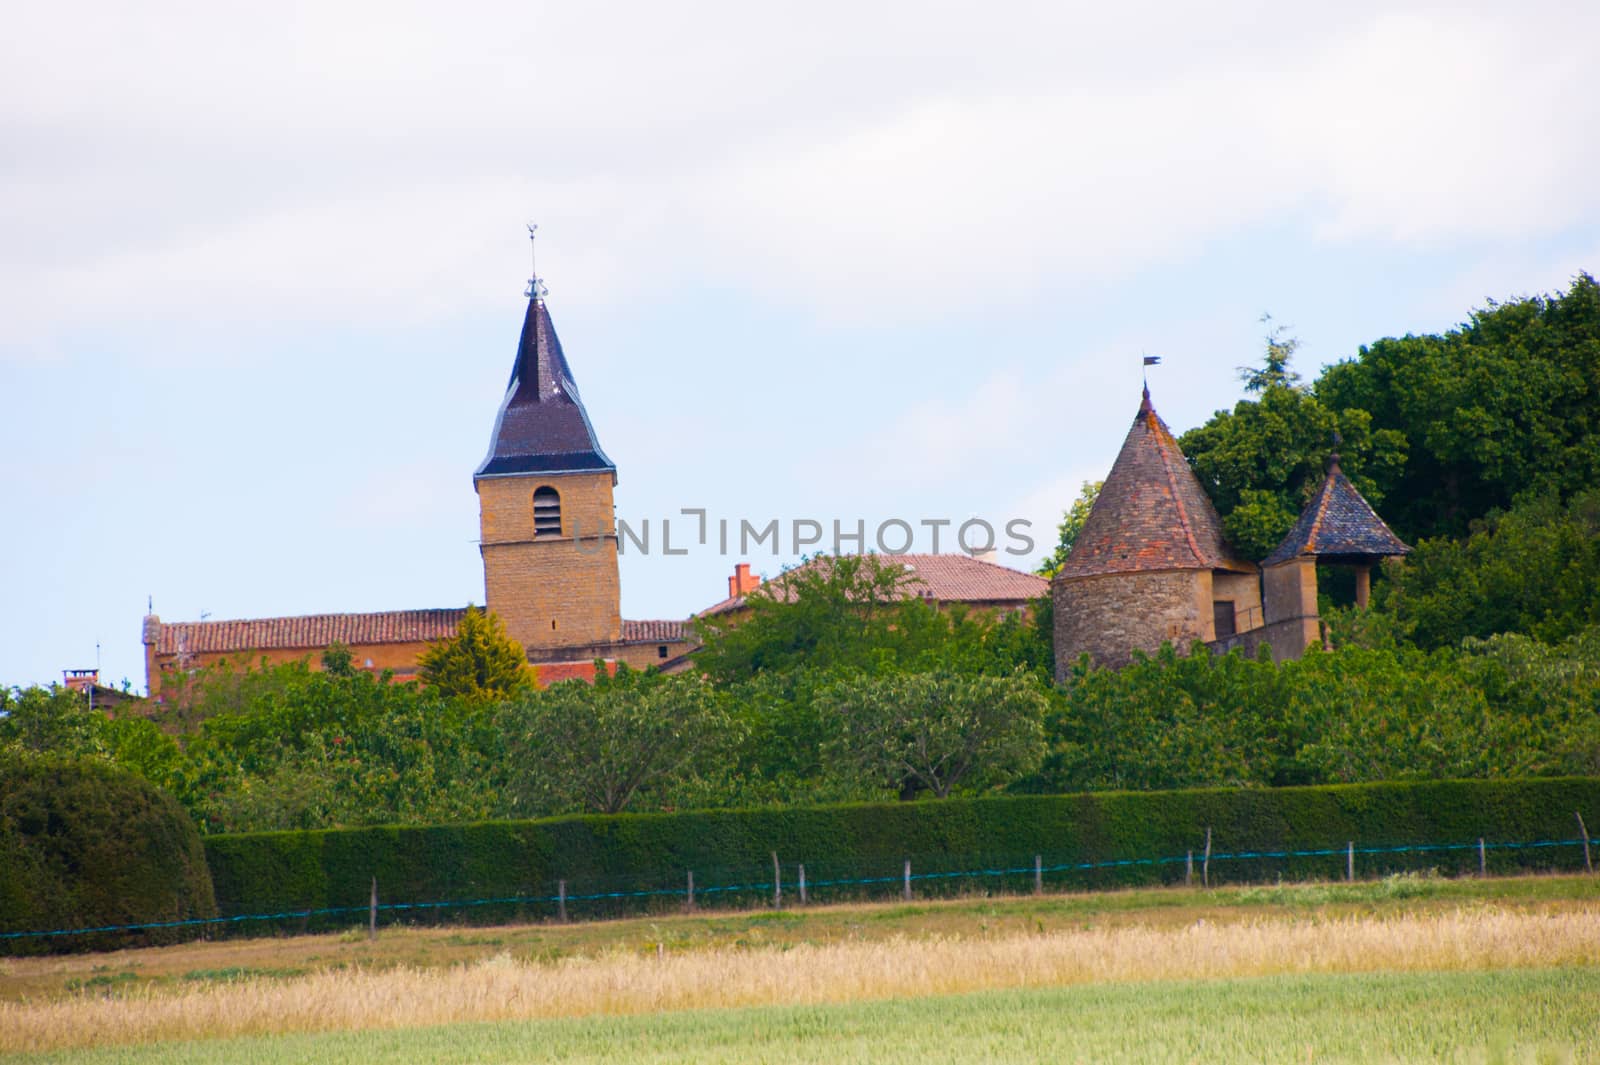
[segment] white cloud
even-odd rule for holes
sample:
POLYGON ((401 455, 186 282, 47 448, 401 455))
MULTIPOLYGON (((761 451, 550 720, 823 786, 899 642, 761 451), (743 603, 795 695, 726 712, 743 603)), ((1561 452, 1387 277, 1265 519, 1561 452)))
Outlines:
POLYGON ((1325 240, 1421 243, 1528 234, 1598 219, 1590 188, 1600 98, 1583 90, 1598 16, 1583 9, 1343 8, 1339 18, 1250 2, 1204 12, 1177 4, 1111 9, 1044 4, 961 7, 826 5, 791 14, 755 5, 634 6, 625 13, 579 5, 287 4, 266 8, 229 5, 29 7, 18 13, 0 89, 13 104, 0 129, 8 148, 0 182, 0 291, 9 327, 0 356, 52 351, 62 332, 129 315, 160 322, 227 321, 268 301, 281 319, 434 319, 500 299, 521 269, 517 225, 531 212, 545 225, 549 268, 565 298, 624 302, 669 278, 703 278, 852 319, 936 315, 949 306, 996 308, 1066 286, 1091 288, 1181 259, 1240 228, 1270 221, 1314 225, 1325 240))

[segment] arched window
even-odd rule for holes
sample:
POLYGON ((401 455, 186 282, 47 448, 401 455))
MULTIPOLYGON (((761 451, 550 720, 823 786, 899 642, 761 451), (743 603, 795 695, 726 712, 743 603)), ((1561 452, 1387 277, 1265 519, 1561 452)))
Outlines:
POLYGON ((553 487, 544 486, 537 489, 533 495, 534 531, 536 538, 562 535, 560 495, 553 487))

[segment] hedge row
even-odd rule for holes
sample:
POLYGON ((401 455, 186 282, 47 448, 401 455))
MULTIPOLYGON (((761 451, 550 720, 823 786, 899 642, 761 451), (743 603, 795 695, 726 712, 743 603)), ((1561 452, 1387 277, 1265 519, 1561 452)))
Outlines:
MULTIPOLYGON (((97 760, 68 760, 0 752, 0 934, 211 918, 217 914, 200 834, 177 801, 137 776, 97 760)), ((134 933, 52 938, 0 938, 0 955, 109 948, 170 942, 201 934, 204 928, 188 925, 134 933)))
MULTIPOLYGON (((773 852, 779 854, 792 895, 796 863, 805 863, 816 899, 897 892, 904 858, 921 874, 991 871, 981 876, 944 875, 915 883, 919 895, 1031 884, 1033 854, 1043 855, 1051 886, 1084 888, 1181 882, 1187 851, 1200 862, 1208 826, 1216 855, 1334 850, 1323 856, 1216 858, 1211 867, 1213 883, 1342 876, 1347 841, 1361 848, 1451 846, 1459 848, 1360 854, 1360 876, 1431 867, 1449 875, 1478 869, 1477 840, 1487 840, 1490 872, 1583 868, 1583 847, 1570 842, 1558 846, 1520 847, 1503 845, 1576 840, 1580 810, 1589 826, 1600 825, 1600 778, 1501 781, 1408 782, 1324 787, 1035 796, 781 809, 580 817, 433 827, 393 827, 209 837, 204 843, 219 907, 224 916, 365 906, 374 877, 384 904, 552 897, 565 880, 571 915, 634 912, 681 903, 686 871, 694 871, 701 902, 770 893, 773 852), (876 883, 828 884, 841 879, 876 883)), ((553 915, 553 901, 410 910, 408 914, 489 921, 553 915)), ((353 911, 277 922, 291 928, 345 926, 362 918, 353 911)))

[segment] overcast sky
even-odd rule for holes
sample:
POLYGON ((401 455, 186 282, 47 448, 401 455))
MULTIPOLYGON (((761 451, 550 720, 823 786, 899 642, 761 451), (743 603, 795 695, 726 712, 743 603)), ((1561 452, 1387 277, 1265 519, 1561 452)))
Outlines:
MULTIPOLYGON (((1234 367, 1259 359, 1265 311, 1300 338, 1306 376, 1381 336, 1449 329, 1487 301, 1563 289, 1576 271, 1600 269, 1600 100, 1592 67, 1600 10, 1592 5, 882 4, 842 4, 13 4, 0 51, 0 683, 48 682, 99 659, 106 679, 144 685, 139 625, 149 596, 166 621, 449 606, 484 599, 473 484, 516 347, 528 267, 524 221, 535 219, 552 314, 602 444, 619 467, 618 516, 654 527, 653 553, 622 559, 625 617, 682 617, 720 598, 734 561, 711 545, 660 555, 660 521, 675 516, 674 546, 690 541, 686 507, 731 520, 861 520, 1032 520, 1039 556, 1082 480, 1104 476, 1138 403, 1141 354, 1163 356, 1150 381, 1158 411, 1180 432, 1240 398, 1234 367)), ((747 560, 771 574, 787 560, 765 551, 747 560)))

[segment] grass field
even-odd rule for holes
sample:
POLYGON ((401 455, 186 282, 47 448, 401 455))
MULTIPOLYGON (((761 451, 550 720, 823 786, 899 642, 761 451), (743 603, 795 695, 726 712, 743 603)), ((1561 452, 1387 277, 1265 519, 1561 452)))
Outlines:
POLYGON ((1368 883, 993 899, 486 929, 387 929, 375 944, 358 935, 224 941, 117 954, 0 961, 0 1054, 55 1049, 54 1061, 439 1061, 625 1060, 658 1061, 1131 1060, 1493 1060, 1500 1039, 1531 1060, 1600 1060, 1600 886, 1592 876, 1478 881, 1403 877, 1368 883))
POLYGON ((1584 969, 1482 973, 1329 975, 1144 985, 1114 984, 985 993, 821 1007, 779 1007, 543 1021, 461 1024, 414 1029, 342 1032, 117 1047, 26 1057, 27 1062, 93 1065, 202 1065, 245 1061, 262 1065, 563 1062, 572 1065, 828 1062, 832 1065, 925 1065, 929 1062, 1171 1063, 1580 1062, 1600 1060, 1600 1031, 1594 1004, 1600 1000, 1600 972, 1584 969))

